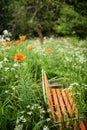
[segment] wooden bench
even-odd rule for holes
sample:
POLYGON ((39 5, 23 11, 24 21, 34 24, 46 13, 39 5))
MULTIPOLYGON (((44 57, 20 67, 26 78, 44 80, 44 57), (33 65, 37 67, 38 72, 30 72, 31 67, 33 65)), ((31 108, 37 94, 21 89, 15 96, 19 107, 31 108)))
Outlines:
POLYGON ((58 87, 56 87, 56 84, 54 87, 50 87, 49 81, 48 81, 47 77, 46 72, 43 72, 44 83, 45 91, 43 87, 44 94, 45 100, 47 104, 51 111, 53 120, 56 122, 58 122, 58 126, 59 130, 64 130, 66 129, 71 130, 71 127, 74 130, 86 130, 87 126, 87 120, 85 119, 83 118, 85 117, 79 118, 78 113, 78 109, 77 109, 72 97, 72 92, 71 90, 66 88, 66 89, 58 87))

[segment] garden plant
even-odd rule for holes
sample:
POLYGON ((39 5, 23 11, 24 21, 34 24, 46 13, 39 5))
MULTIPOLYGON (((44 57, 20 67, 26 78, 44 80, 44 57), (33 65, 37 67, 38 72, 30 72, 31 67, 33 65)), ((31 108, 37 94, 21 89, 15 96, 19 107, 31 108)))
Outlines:
POLYGON ((78 107, 79 111, 79 116, 80 118, 82 113, 85 113, 84 116, 87 117, 87 99, 86 97, 87 91, 87 45, 86 40, 80 40, 76 37, 55 38, 51 37, 49 38, 44 36, 44 40, 43 45, 41 45, 38 38, 32 39, 28 39, 26 35, 21 36, 17 39, 16 40, 12 40, 10 39, 11 35, 10 33, 5 31, 3 32, 5 37, 1 37, 0 46, 0 129, 3 130, 54 130, 58 129, 58 125, 54 123, 51 117, 51 112, 47 106, 44 100, 42 86, 42 69, 44 69, 45 70, 47 74, 49 79, 56 78, 58 79, 59 83, 61 83, 63 87, 67 88, 72 89, 73 93, 73 97, 78 107), (5 35, 10 34, 7 36, 5 35))

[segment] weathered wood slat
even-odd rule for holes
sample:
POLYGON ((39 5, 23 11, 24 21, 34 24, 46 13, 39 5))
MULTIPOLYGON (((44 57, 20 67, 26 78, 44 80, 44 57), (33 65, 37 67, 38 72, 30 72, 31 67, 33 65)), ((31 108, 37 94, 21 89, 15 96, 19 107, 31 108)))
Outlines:
POLYGON ((85 125, 83 121, 80 123, 80 129, 83 130, 87 130, 85 125))
POLYGON ((48 98, 49 96, 49 100, 47 97, 47 103, 50 109, 51 109, 53 120, 56 120, 54 113, 54 110, 53 103, 50 90, 48 86, 49 85, 46 74, 44 73, 45 84, 46 88, 45 86, 46 90, 46 94, 48 98))
POLYGON ((46 90, 47 104, 50 109, 52 113, 52 117, 54 121, 62 122, 59 125, 59 129, 62 130, 63 130, 62 121, 66 122, 66 128, 68 128, 70 124, 70 121, 69 120, 71 119, 73 123, 72 128, 73 126, 73 130, 78 130, 78 129, 79 128, 79 129, 80 130, 86 130, 86 126, 87 120, 86 120, 84 124, 84 121, 81 121, 81 122, 76 120, 76 119, 73 118, 78 118, 78 111, 75 104, 73 100, 72 93, 72 91, 68 89, 59 88, 55 87, 51 88, 53 87, 49 87, 49 83, 45 72, 44 73, 45 89, 46 90), (78 122, 79 122, 79 127, 78 128, 78 122))
POLYGON ((69 116, 72 116, 72 109, 69 102, 65 92, 67 90, 63 89, 62 92, 62 97, 64 101, 64 103, 69 114, 69 116))

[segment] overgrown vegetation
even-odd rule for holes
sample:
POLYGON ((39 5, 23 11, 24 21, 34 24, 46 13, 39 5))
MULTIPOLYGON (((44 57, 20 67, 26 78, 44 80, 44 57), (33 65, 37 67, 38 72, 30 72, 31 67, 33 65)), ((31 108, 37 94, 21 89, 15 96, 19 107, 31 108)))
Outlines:
POLYGON ((29 1, 27 0, 16 0, 12 1, 8 0, 8 2, 5 0, 1 0, 0 2, 1 6, 0 11, 1 9, 1 13, 0 17, 1 21, 0 28, 0 32, 1 34, 4 29, 7 29, 13 33, 14 38, 16 38, 20 35, 24 35, 25 34, 29 37, 38 36, 39 34, 39 38, 42 35, 46 36, 55 35, 59 35, 57 36, 64 35, 62 36, 69 35, 76 35, 80 37, 81 38, 85 38, 87 35, 87 12, 87 1, 85 0, 81 1, 83 0, 62 0, 63 1, 57 0, 44 0, 46 1, 40 0, 34 0, 29 1))
POLYGON ((79 112, 80 117, 82 114, 87 112, 87 101, 86 97, 87 91, 87 79, 86 81, 87 75, 86 71, 87 69, 87 55, 86 40, 80 41, 76 38, 48 38, 44 37, 44 44, 40 45, 39 41, 40 40, 36 39, 27 40, 25 36, 23 36, 19 38, 20 42, 15 41, 11 41, 11 43, 7 45, 7 42, 4 42, 0 43, 0 129, 3 130, 9 130, 7 129, 14 130, 26 130, 30 129, 35 130, 47 129, 54 130, 58 129, 58 125, 57 125, 52 121, 51 117, 51 113, 47 107, 44 101, 42 89, 42 69, 44 69, 47 73, 49 79, 54 78, 52 77, 57 77, 62 86, 65 87, 72 89, 74 95, 74 99, 78 106, 79 112))
POLYGON ((79 111, 79 117, 85 115, 83 116, 87 117, 87 71, 87 42, 86 44, 87 36, 87 4, 86 0, 41 0, 0 0, 0 45, 0 129, 3 130, 54 130, 58 129, 58 124, 54 122, 51 117, 51 112, 47 107, 44 101, 42 85, 42 69, 45 70, 49 79, 53 78, 57 78, 62 87, 72 89, 74 101, 75 101, 79 111), (39 39, 37 38, 39 35, 39 39))

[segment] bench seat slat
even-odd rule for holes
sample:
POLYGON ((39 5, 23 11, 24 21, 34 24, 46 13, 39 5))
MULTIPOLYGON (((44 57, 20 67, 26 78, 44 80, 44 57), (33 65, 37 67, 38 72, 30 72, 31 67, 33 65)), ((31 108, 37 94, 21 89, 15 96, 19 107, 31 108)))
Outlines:
POLYGON ((65 104, 70 117, 72 116, 72 109, 69 102, 65 92, 65 89, 63 89, 62 92, 62 96, 65 104))
POLYGON ((72 93, 73 92, 69 89, 64 89, 65 91, 65 93, 70 104, 70 105, 72 109, 73 104, 72 93))
POLYGON ((49 85, 50 87, 45 71, 44 74, 45 88, 47 99, 47 104, 51 111, 53 120, 55 121, 59 121, 60 122, 59 125, 59 130, 63 130, 62 121, 64 120, 66 122, 66 126, 64 127, 69 128, 70 122, 67 120, 69 119, 71 120, 73 124, 72 123, 73 130, 77 130, 79 127, 79 130, 86 130, 87 122, 87 120, 83 119, 81 122, 78 120, 73 118, 73 117, 78 118, 78 111, 75 104, 73 100, 72 93, 73 92, 69 89, 67 89, 61 88, 63 89, 51 87, 50 89, 49 85))
POLYGON ((52 100, 51 91, 49 87, 48 88, 49 85, 46 74, 44 72, 45 84, 46 89, 45 87, 46 90, 47 100, 48 107, 51 109, 53 120, 56 120, 54 113, 53 101, 52 100))
POLYGON ((54 89, 50 89, 52 90, 53 98, 54 102, 55 110, 57 113, 56 113, 59 121, 63 120, 62 119, 62 115, 60 105, 57 98, 56 94, 56 90, 54 89))
MULTIPOLYGON (((55 109, 56 114, 55 112, 55 114, 56 120, 61 121, 62 119, 62 115, 60 105, 58 101, 57 95, 56 94, 56 90, 55 89, 51 89, 54 103, 55 109)), ((59 126, 59 130, 62 130, 62 124, 60 122, 59 126)))
POLYGON ((70 104, 72 110, 71 115, 74 117, 78 117, 78 111, 76 107, 75 108, 75 103, 74 103, 72 95, 72 91, 69 89, 64 89, 66 93, 67 98, 70 104))
POLYGON ((83 130, 87 130, 85 125, 83 121, 80 123, 80 129, 83 130))
POLYGON ((62 118, 65 118, 65 121, 68 117, 67 110, 66 110, 63 99, 62 100, 61 91, 63 90, 57 89, 56 88, 57 93, 58 101, 60 105, 62 114, 64 117, 62 118))

